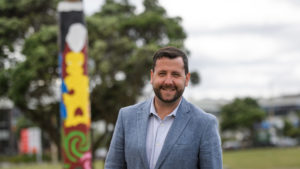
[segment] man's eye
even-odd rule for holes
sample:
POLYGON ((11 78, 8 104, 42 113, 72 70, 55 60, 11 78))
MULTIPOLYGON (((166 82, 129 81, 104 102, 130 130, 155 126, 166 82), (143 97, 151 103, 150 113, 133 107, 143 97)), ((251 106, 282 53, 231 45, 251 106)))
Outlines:
POLYGON ((158 75, 162 76, 166 74, 165 72, 158 73, 160 74, 158 75))

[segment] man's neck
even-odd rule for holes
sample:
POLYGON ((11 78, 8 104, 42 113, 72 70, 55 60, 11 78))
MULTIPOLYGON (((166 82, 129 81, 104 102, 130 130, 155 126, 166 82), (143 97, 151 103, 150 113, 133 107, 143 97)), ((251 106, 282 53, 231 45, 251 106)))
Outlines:
POLYGON ((158 115, 162 120, 172 112, 173 112, 176 107, 177 107, 180 102, 182 98, 183 97, 178 98, 175 102, 170 103, 166 103, 162 101, 158 98, 155 95, 154 100, 154 106, 156 111, 158 115))

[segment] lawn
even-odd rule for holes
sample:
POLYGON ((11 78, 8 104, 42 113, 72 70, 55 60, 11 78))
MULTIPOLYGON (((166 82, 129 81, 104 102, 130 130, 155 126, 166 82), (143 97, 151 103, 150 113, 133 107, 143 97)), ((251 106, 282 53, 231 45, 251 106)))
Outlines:
MULTIPOLYGON (((50 163, 43 163, 39 164, 35 163, 31 163, 33 164, 5 164, 0 165, 0 168, 3 169, 63 169, 63 165, 59 163, 54 164, 50 163)), ((92 169, 103 169, 103 163, 102 161, 98 161, 94 163, 94 168, 92 169)))
MULTIPOLYGON (((276 148, 254 149, 246 150, 228 151, 224 151, 223 156, 224 169, 300 169, 300 147, 296 147, 292 148, 276 148)), ((61 169, 63 168, 61 164, 42 163, 40 164, 10 164, 0 165, 0 168, 7 169, 61 169)), ((103 169, 103 162, 99 161, 94 163, 94 169, 103 169)))
POLYGON ((275 148, 255 149, 247 150, 229 151, 225 151, 223 157, 224 169, 300 169, 300 147, 296 147, 292 148, 275 148))

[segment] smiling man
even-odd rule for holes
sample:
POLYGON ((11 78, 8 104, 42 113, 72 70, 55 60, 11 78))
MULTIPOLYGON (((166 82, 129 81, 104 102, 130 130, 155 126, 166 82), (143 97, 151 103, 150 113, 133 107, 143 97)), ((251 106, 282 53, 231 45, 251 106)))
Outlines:
POLYGON ((190 75, 188 67, 188 59, 184 52, 174 47, 165 47, 157 51, 153 57, 153 66, 151 72, 151 82, 155 94, 154 98, 150 99, 138 104, 123 108, 120 111, 111 143, 105 164, 105 169, 222 169, 222 154, 220 137, 218 131, 218 124, 215 116, 211 115, 196 107, 182 97, 185 87, 189 85, 190 75))

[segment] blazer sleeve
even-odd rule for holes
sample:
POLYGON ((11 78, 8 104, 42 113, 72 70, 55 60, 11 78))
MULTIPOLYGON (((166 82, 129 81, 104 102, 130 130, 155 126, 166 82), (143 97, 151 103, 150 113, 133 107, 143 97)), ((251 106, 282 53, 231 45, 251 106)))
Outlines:
POLYGON ((218 123, 216 118, 215 117, 207 121, 208 122, 201 138, 200 150, 199 157, 199 169, 222 169, 222 154, 221 141, 218 129, 218 123))
POLYGON ((122 115, 122 108, 119 113, 118 118, 116 123, 114 132, 110 145, 108 153, 106 158, 105 165, 104 169, 127 169, 125 158, 124 147, 125 140, 124 139, 124 129, 122 115))

